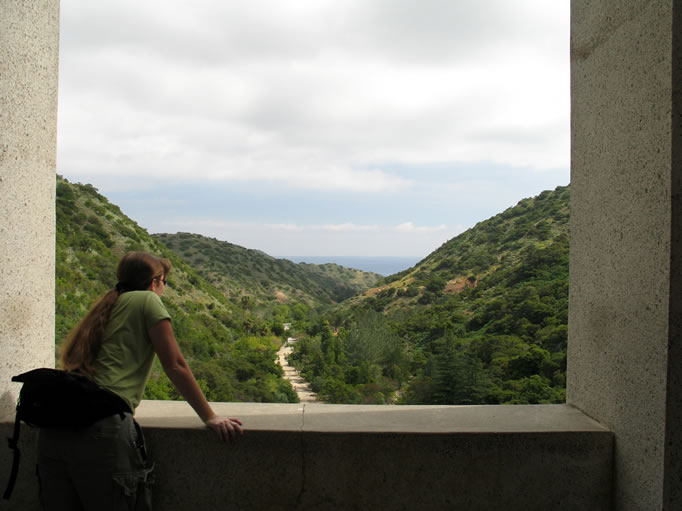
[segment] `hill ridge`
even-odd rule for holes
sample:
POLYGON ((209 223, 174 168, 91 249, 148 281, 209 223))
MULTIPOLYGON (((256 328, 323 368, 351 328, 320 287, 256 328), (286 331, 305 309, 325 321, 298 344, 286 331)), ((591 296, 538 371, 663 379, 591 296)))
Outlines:
POLYGON ((564 186, 526 199, 444 243, 415 266, 381 280, 377 285, 337 306, 297 347, 294 357, 299 369, 313 385, 313 390, 329 402, 435 404, 553 403, 565 401, 565 387, 568 293, 568 259, 570 187, 564 186))

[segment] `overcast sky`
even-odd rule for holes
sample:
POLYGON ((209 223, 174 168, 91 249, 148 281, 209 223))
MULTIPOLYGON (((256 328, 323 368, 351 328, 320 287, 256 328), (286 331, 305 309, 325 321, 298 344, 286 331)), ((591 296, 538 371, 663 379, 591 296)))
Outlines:
POLYGON ((448 239, 526 198, 569 182, 569 0, 268 0, 119 1, 61 0, 58 172, 73 182, 90 183, 149 232, 195 232, 274 255, 309 255, 426 256, 448 239))

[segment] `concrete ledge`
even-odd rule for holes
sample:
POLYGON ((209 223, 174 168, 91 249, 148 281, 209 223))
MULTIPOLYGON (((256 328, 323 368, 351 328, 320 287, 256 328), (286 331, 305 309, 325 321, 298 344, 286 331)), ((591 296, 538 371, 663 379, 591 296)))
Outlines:
MULTIPOLYGON (((432 434, 437 433, 512 433, 545 432, 607 432, 605 428, 573 407, 565 405, 466 406, 396 406, 372 405, 284 404, 236 403, 211 403, 217 414, 241 418, 247 431, 367 432, 402 432, 432 434)), ((187 403, 178 401, 143 401, 136 413, 136 418, 143 427, 190 428, 205 428, 187 403)))
MULTIPOLYGON (((612 434, 572 407, 562 405, 540 406, 405 407, 324 405, 294 405, 239 403, 218 403, 213 406, 217 413, 241 418, 248 430, 237 444, 223 445, 216 441, 184 402, 143 402, 136 417, 145 430, 151 456, 156 460, 155 509, 311 510, 316 509, 415 509, 594 510, 609 509, 611 492, 612 434)), ((35 432, 25 427, 21 481, 9 509, 38 509, 33 473, 35 432)), ((6 450, 0 459, 0 482, 4 482, 10 465, 6 450)), ((10 424, 2 424, 2 430, 9 433, 10 424)))

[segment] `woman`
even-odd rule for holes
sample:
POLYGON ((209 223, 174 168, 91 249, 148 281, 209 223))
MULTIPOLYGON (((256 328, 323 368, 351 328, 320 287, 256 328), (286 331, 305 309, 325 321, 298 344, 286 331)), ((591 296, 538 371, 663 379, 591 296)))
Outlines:
POLYGON ((47 510, 88 510, 149 509, 151 505, 150 476, 153 465, 147 462, 142 433, 131 415, 141 401, 156 353, 170 380, 206 425, 224 441, 234 440, 242 434, 241 420, 216 416, 205 398, 178 347, 170 322, 170 317, 161 301, 171 266, 169 261, 143 252, 129 252, 119 261, 116 286, 96 302, 78 326, 68 336, 61 357, 64 369, 88 375, 101 387, 116 394, 126 403, 130 413, 114 414, 83 430, 41 429, 38 450, 38 468, 43 506, 47 510))

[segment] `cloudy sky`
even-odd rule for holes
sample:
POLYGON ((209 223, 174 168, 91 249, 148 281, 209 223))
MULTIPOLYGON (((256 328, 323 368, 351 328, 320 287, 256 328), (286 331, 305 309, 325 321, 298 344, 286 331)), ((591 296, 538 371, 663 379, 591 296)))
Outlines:
POLYGON ((149 232, 195 232, 275 255, 426 256, 447 240, 526 197, 569 183, 569 0, 267 0, 119 1, 61 0, 58 172, 73 182, 91 183, 149 232))

